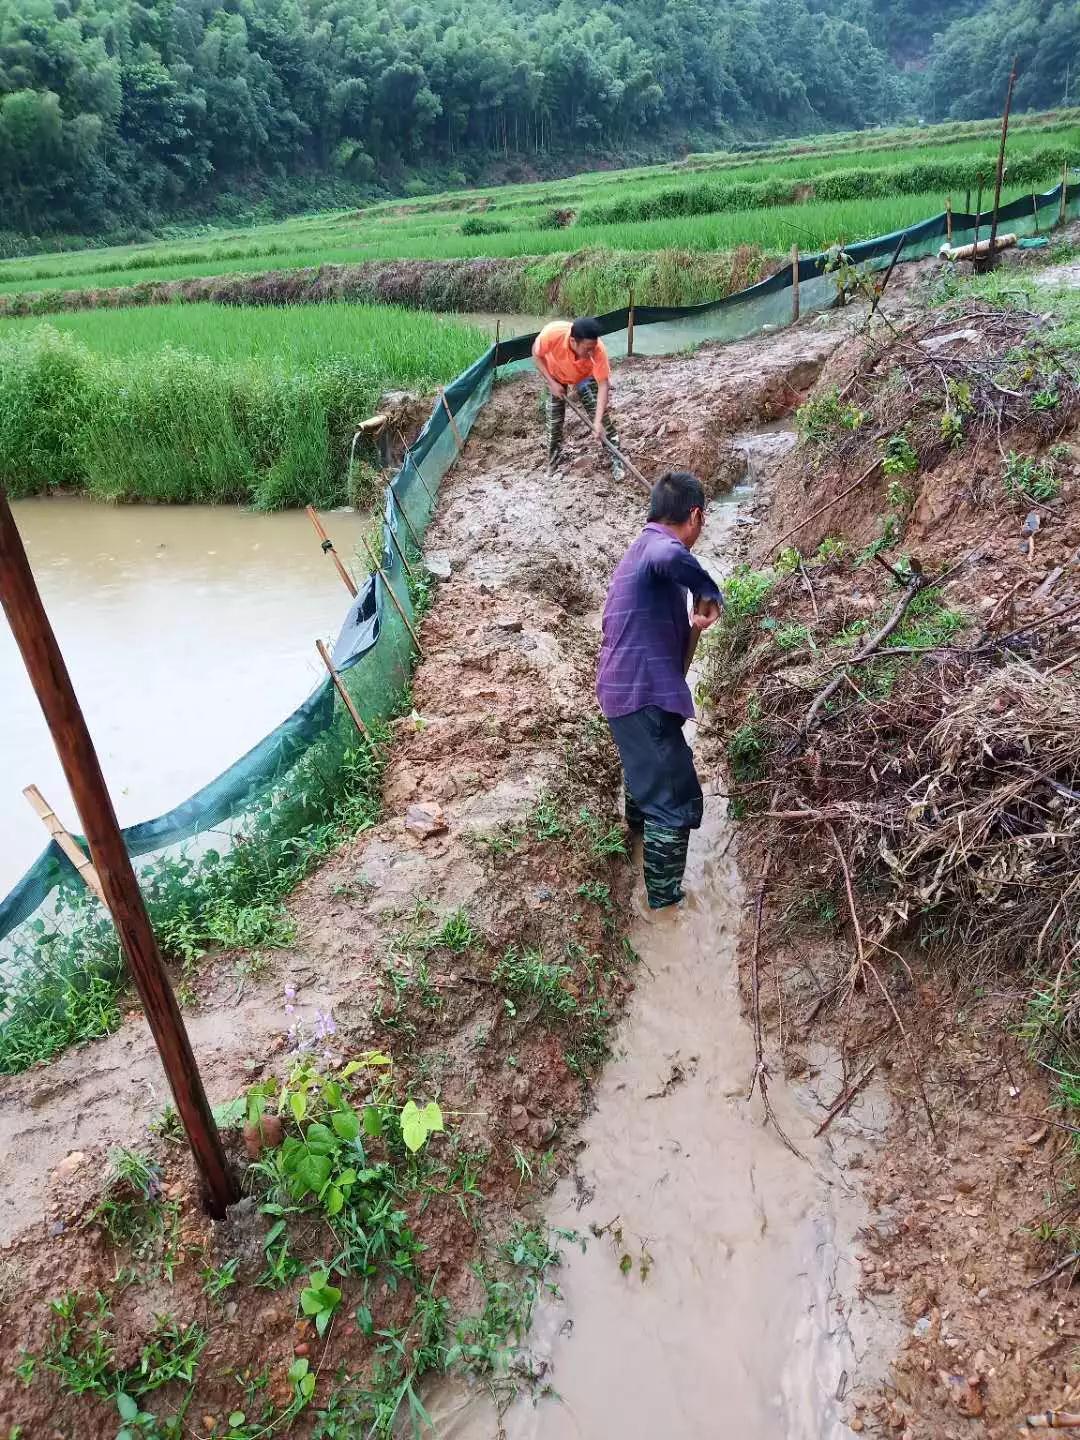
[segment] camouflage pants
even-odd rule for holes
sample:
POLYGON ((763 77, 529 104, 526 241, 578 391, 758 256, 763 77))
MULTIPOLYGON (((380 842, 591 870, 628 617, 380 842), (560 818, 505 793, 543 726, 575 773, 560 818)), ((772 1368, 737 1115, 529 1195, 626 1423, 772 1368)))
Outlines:
POLYGON ((676 903, 683 898, 682 883, 685 870, 690 832, 688 828, 677 829, 661 825, 647 819, 630 792, 625 790, 625 822, 633 833, 643 834, 643 870, 649 909, 661 909, 676 903))
MULTIPOLYGON (((548 391, 548 464, 556 464, 560 458, 563 442, 567 399, 553 395, 548 391)), ((591 420, 595 420, 598 398, 598 386, 596 380, 588 379, 575 388, 571 386, 571 398, 577 397, 591 420)), ((618 448, 618 439, 615 423, 609 407, 604 416, 602 424, 609 441, 618 448)))

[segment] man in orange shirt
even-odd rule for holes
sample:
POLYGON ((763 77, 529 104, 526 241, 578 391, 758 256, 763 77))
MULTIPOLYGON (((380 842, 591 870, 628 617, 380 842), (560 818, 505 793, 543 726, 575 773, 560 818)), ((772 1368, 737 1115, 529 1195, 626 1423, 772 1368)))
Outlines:
MULTIPOLYGON (((593 434, 599 444, 605 434, 612 445, 617 447, 618 443, 614 422, 609 410, 610 384, 610 365, 597 320, 579 317, 572 322, 558 321, 550 323, 539 332, 532 349, 533 360, 548 388, 548 474, 554 474, 561 466, 567 394, 573 387, 593 422, 593 434)), ((613 458, 612 469, 615 479, 623 479, 624 471, 621 462, 613 458)))

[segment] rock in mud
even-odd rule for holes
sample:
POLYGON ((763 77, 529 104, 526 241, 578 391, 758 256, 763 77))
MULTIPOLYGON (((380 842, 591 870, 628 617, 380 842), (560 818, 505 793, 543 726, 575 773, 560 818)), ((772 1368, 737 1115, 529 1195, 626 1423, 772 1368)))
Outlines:
POLYGON ((56 1181, 63 1182, 70 1180, 86 1161, 87 1157, 85 1152, 75 1151, 70 1153, 54 1168, 53 1177, 56 1181))
POLYGON ((520 1133, 528 1128, 529 1124, 529 1116, 524 1106, 519 1104, 514 1104, 510 1110, 510 1125, 512 1130, 516 1133, 520 1133))
POLYGON ((437 802, 429 801, 410 805, 406 813, 405 822, 406 829, 424 839, 447 832, 449 826, 444 811, 437 802))
POLYGON ((425 556, 425 565, 430 574, 439 580, 447 580, 451 577, 452 569, 451 561, 448 553, 443 551, 434 551, 425 556))

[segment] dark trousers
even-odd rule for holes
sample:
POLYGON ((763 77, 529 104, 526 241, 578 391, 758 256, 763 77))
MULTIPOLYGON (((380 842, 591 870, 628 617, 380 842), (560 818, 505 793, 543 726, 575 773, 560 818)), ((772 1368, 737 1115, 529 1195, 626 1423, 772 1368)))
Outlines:
POLYGON ((683 898, 682 887, 690 830, 700 826, 703 812, 703 797, 690 748, 683 733, 684 717, 650 705, 632 714, 608 720, 623 766, 627 825, 643 834, 644 875, 649 908, 661 909, 683 898))

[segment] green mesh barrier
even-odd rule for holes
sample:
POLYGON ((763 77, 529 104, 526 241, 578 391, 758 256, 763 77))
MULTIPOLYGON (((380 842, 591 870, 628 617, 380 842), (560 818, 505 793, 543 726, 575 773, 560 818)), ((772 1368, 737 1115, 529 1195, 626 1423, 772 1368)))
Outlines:
MULTIPOLYGON (((124 829, 124 838, 152 905, 165 877, 242 841, 256 853, 317 824, 358 740, 352 723, 328 678, 279 726, 219 776, 163 816, 124 829)), ((333 654, 350 696, 366 723, 389 717, 410 677, 414 648, 406 624, 385 588, 387 584, 415 629, 406 577, 397 546, 411 559, 431 520, 441 479, 456 457, 457 444, 442 403, 437 405, 387 490, 383 523, 382 578, 370 575, 346 614, 333 654)), ((687 307, 638 307, 635 311, 635 352, 645 354, 670 354, 704 341, 731 341, 787 325, 792 319, 791 270, 786 269, 723 300, 687 307)), ((73 867, 56 845, 51 843, 0 905, 0 964, 5 970, 48 962, 47 935, 71 913, 92 940, 105 924, 101 906, 87 898, 73 867)), ((492 347, 448 386, 444 394, 464 439, 490 394, 496 373, 510 374, 528 365, 534 336, 525 334, 492 347)), ((875 268, 887 267, 902 237, 901 260, 936 254, 947 237, 945 213, 902 230, 845 248, 852 261, 875 268)), ((999 213, 999 230, 1026 236, 1049 231, 1061 216, 1062 186, 1008 203, 999 213)), ((817 254, 800 257, 800 311, 804 314, 827 308, 836 300, 835 284, 824 271, 827 256, 817 254)), ((626 354, 626 309, 598 317, 612 354, 626 354)), ((954 212, 951 229, 954 246, 974 240, 977 216, 954 212)), ((1080 184, 1072 183, 1065 193, 1065 218, 1080 216, 1080 184)), ((979 238, 988 238, 990 217, 979 217, 979 238)))

